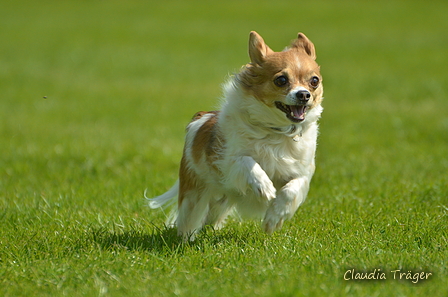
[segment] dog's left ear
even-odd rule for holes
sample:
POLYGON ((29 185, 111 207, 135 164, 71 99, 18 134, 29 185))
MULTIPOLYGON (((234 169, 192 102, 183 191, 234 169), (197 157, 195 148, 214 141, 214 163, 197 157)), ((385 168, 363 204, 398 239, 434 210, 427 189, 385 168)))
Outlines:
POLYGON ((249 55, 252 63, 254 64, 261 65, 265 60, 265 59, 268 54, 273 52, 266 44, 263 39, 257 32, 253 31, 250 32, 249 45, 249 55))
POLYGON ((314 60, 316 59, 316 54, 314 44, 302 33, 298 33, 298 38, 293 42, 292 47, 299 48, 303 48, 308 55, 314 60))

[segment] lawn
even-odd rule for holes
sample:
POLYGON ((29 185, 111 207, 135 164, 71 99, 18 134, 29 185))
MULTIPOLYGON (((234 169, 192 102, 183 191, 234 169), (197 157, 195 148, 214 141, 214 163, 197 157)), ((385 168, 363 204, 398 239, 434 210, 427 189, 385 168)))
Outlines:
POLYGON ((446 1, 327 1, 198 1, 5 1, 0 7, 0 296, 448 296, 448 263, 448 25, 446 1), (208 228, 192 243, 180 243, 173 230, 164 228, 165 213, 145 207, 144 190, 151 197, 165 192, 176 179, 186 125, 195 111, 218 109, 222 81, 248 61, 247 41, 250 30, 257 30, 274 50, 281 50, 301 30, 314 42, 325 85, 324 113, 321 119, 316 171, 307 200, 282 230, 269 237, 260 230, 259 222, 232 220, 219 232, 208 228), (353 280, 362 273, 386 280, 353 280), (428 273, 428 280, 416 279, 420 272, 428 273))

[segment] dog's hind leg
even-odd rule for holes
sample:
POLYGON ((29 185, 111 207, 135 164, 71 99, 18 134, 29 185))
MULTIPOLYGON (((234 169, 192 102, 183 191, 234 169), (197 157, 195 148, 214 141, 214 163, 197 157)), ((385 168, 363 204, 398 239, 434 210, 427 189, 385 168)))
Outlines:
POLYGON ((189 240, 193 241, 195 238, 195 234, 201 230, 204 225, 209 209, 209 197, 203 195, 202 191, 196 189, 192 189, 179 195, 179 205, 177 221, 178 235, 183 237, 183 240, 189 240))
POLYGON ((226 219, 231 212, 233 210, 234 206, 225 195, 220 198, 216 199, 216 197, 210 201, 208 214, 205 223, 207 225, 212 225, 215 229, 219 229, 223 227, 225 223, 226 219))
POLYGON ((187 159, 185 153, 181 161, 179 180, 178 209, 178 215, 176 219, 176 223, 178 230, 178 235, 183 237, 183 241, 189 240, 193 241, 195 238, 195 234, 201 230, 204 225, 209 209, 210 196, 205 192, 207 187, 194 171, 190 169, 187 163, 187 159))

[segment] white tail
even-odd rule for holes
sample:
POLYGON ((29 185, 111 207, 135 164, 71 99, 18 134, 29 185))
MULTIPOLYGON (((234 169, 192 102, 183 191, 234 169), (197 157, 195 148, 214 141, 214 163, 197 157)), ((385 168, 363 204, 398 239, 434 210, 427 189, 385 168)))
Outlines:
POLYGON ((153 198, 146 198, 146 190, 144 195, 148 202, 148 206, 153 209, 162 207, 165 208, 175 204, 171 212, 168 216, 166 224, 169 226, 174 226, 177 216, 177 198, 179 191, 179 179, 168 191, 161 195, 153 198))

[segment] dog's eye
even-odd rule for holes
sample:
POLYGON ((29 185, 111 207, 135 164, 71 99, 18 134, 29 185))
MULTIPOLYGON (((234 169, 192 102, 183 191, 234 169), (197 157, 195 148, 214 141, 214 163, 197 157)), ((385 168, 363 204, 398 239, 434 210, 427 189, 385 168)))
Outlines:
POLYGON ((311 87, 316 88, 319 86, 319 82, 320 82, 319 78, 317 76, 313 76, 310 81, 310 83, 309 81, 311 87))
POLYGON ((288 78, 287 77, 282 75, 282 76, 277 77, 274 81, 274 84, 279 87, 285 86, 288 82, 288 78))

